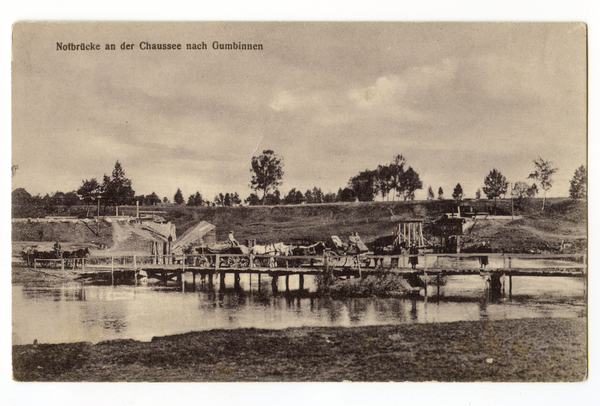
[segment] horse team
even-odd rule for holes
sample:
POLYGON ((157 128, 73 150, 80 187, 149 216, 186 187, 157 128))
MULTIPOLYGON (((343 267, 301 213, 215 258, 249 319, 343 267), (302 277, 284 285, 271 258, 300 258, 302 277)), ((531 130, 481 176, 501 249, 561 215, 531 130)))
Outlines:
POLYGON ((22 257, 25 262, 26 260, 27 265, 33 267, 35 260, 37 260, 42 263, 41 266, 47 266, 56 260, 62 259, 65 260, 65 266, 71 266, 74 268, 83 264, 83 260, 89 256, 90 252, 89 248, 85 248, 69 251, 55 248, 51 250, 38 249, 38 246, 26 246, 22 251, 22 257))

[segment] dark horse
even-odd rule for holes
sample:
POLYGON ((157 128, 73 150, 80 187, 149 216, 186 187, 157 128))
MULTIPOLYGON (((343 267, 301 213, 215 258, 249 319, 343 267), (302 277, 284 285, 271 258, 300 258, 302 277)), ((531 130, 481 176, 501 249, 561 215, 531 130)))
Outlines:
POLYGON ((73 251, 63 251, 62 256, 62 258, 66 260, 67 261, 73 261, 73 268, 75 269, 76 268, 78 263, 81 263, 82 267, 83 265, 83 259, 87 258, 90 254, 90 250, 86 247, 87 248, 80 249, 73 251))

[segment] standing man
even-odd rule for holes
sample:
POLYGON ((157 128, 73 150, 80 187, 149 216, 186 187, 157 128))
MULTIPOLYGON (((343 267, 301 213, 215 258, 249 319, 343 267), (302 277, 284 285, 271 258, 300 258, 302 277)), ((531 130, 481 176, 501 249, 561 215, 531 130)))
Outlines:
POLYGON ((240 245, 239 244, 235 238, 233 232, 234 231, 230 231, 228 235, 228 240, 232 247, 236 247, 240 245))
POLYGON ((410 248, 409 251, 409 262, 411 265, 411 269, 416 269, 416 265, 418 264, 418 260, 419 250, 417 246, 413 243, 410 248))

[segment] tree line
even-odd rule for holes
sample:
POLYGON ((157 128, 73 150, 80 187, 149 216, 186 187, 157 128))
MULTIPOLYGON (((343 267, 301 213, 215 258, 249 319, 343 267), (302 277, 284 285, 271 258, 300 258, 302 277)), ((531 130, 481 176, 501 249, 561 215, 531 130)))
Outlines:
MULTIPOLYGON (((249 187, 253 191, 243 202, 248 205, 312 204, 361 201, 365 202, 372 201, 378 196, 387 201, 401 198, 405 201, 414 200, 416 191, 424 187, 419 175, 411 166, 407 166, 407 159, 398 153, 389 164, 379 165, 374 169, 366 169, 351 177, 345 187, 340 187, 336 193, 325 193, 317 186, 304 192, 293 188, 283 197, 278 189, 283 180, 283 159, 271 150, 264 150, 261 155, 252 157, 250 170, 252 174, 249 187)), ((81 204, 86 205, 88 217, 93 207, 102 208, 104 215, 110 206, 138 204, 143 205, 171 204, 167 197, 160 198, 155 192, 147 195, 135 195, 131 180, 127 178, 121 163, 117 161, 110 176, 104 175, 101 183, 95 178, 82 180, 82 185, 75 191, 65 193, 58 191, 52 194, 32 196, 23 188, 15 189, 12 193, 12 202, 16 205, 30 205, 42 207, 49 211, 60 206, 68 208, 81 204)), ((525 200, 538 194, 541 188, 543 195, 542 211, 545 207, 546 193, 553 185, 552 176, 558 171, 550 161, 539 158, 533 161, 534 169, 527 178, 533 180, 532 185, 520 180, 510 184, 501 172, 494 168, 485 176, 482 188, 476 190, 475 199, 481 199, 482 190, 488 199, 495 200, 508 194, 514 199, 517 208, 520 208, 525 200)), ((179 187, 173 198, 173 203, 177 205, 198 206, 234 206, 242 204, 242 200, 237 192, 218 193, 212 200, 205 199, 199 191, 192 194, 185 200, 179 187)), ((575 172, 570 184, 569 194, 571 198, 587 198, 587 168, 582 164, 575 172)), ((461 184, 458 182, 452 193, 452 198, 459 201, 465 197, 461 184)), ((427 193, 427 200, 436 199, 433 186, 429 186, 427 193)), ((445 200, 444 191, 440 186, 437 192, 437 199, 445 200)))

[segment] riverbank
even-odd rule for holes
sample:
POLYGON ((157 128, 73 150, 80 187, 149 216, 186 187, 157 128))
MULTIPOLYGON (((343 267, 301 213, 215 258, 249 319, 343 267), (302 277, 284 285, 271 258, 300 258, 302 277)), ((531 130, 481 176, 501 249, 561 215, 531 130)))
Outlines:
POLYGON ((580 381, 586 379, 587 363, 586 321, 582 318, 572 319, 528 319, 346 328, 293 328, 282 330, 267 330, 249 329, 205 331, 155 338, 150 342, 127 340, 106 341, 93 345, 89 343, 13 345, 13 377, 19 381, 116 381, 265 382, 409 381, 413 382, 428 381, 462 382, 488 381, 507 382, 580 381))

